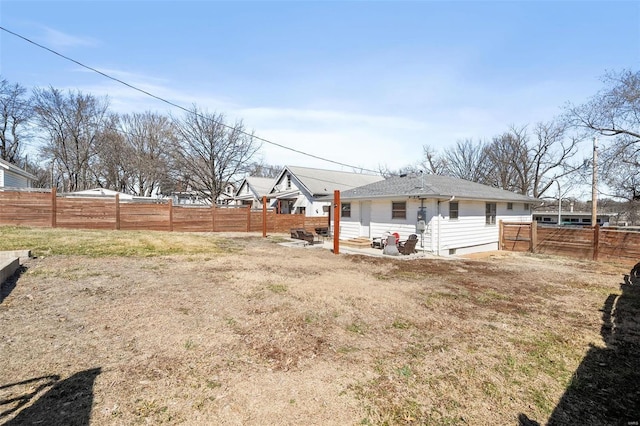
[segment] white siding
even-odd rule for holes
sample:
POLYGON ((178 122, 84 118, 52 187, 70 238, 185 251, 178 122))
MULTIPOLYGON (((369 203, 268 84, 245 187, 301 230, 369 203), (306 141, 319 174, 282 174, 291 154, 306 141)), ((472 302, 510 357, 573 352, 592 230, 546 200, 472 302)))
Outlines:
POLYGON ((487 225, 485 213, 486 203, 482 201, 471 201, 459 200, 459 219, 449 219, 449 208, 448 203, 441 203, 440 210, 441 215, 440 224, 440 255, 448 255, 450 250, 455 249, 456 254, 468 252, 493 250, 497 249, 499 234, 499 221, 531 221, 531 212, 524 212, 523 203, 514 203, 514 210, 507 210, 507 203, 496 203, 496 225, 487 225), (468 250, 475 247, 475 250, 468 250))
MULTIPOLYGON (((340 239, 349 239, 356 238, 360 236, 360 208, 359 210, 360 203, 356 201, 357 202, 350 202, 351 206, 351 217, 340 217, 340 239)), ((345 203, 350 201, 340 203, 345 203)))
POLYGON ((30 187, 29 180, 25 177, 16 174, 10 171, 3 170, 5 171, 0 171, 0 175, 4 175, 4 179, 0 182, 0 186, 10 187, 17 188, 25 188, 30 187))
MULTIPOLYGON (((449 202, 445 200, 439 202, 432 199, 423 201, 412 199, 404 200, 400 199, 394 200, 372 200, 371 205, 371 217, 370 228, 372 237, 379 237, 388 232, 392 233, 397 232, 403 241, 411 234, 417 234, 420 240, 424 239, 424 249, 445 256, 450 254, 450 250, 456 254, 471 253, 498 249, 499 220, 527 222, 531 221, 531 211, 525 211, 523 203, 513 203, 513 210, 507 210, 507 202, 496 203, 496 225, 486 225, 485 209, 487 204, 483 201, 476 201, 458 200, 459 218, 453 220, 449 218, 449 202), (407 211, 406 219, 391 219, 392 201, 406 201, 407 211), (422 238, 416 227, 418 210, 421 205, 427 209, 426 222, 427 228, 422 238)), ((351 204, 351 218, 340 218, 340 239, 346 239, 360 237, 360 203, 354 200, 351 204)))
MULTIPOLYGON (((385 233, 398 233, 401 240, 405 240, 412 234, 417 234, 422 242, 422 238, 416 227, 418 210, 421 204, 419 200, 405 200, 399 199, 393 201, 406 201, 407 205, 407 219, 391 219, 392 200, 372 200, 371 207, 370 234, 372 238, 382 237, 385 233)), ((360 203, 356 201, 351 201, 351 218, 340 217, 340 239, 345 240, 360 237, 361 228, 360 219, 360 203)), ((424 205, 427 209, 427 229, 424 234, 424 245, 426 250, 431 250, 431 236, 433 231, 431 218, 434 216, 433 202, 430 200, 425 200, 424 205)))

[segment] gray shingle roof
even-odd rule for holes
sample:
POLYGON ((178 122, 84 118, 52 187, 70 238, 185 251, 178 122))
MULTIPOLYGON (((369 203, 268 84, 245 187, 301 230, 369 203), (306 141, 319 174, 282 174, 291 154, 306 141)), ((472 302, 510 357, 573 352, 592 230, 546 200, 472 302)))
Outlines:
POLYGON ((382 176, 338 171, 292 166, 285 167, 308 189, 311 194, 316 195, 327 195, 331 194, 336 190, 345 191, 382 180, 382 176))
POLYGON ((272 186, 273 186, 274 178, 270 178, 256 177, 250 176, 245 179, 250 186, 259 196, 263 196, 268 194, 272 186))
POLYGON ((495 201, 526 202, 535 202, 536 199, 504 190, 473 182, 445 176, 426 174, 421 176, 394 177, 357 188, 341 192, 341 200, 401 197, 442 198, 454 196, 461 199, 469 199, 495 201))

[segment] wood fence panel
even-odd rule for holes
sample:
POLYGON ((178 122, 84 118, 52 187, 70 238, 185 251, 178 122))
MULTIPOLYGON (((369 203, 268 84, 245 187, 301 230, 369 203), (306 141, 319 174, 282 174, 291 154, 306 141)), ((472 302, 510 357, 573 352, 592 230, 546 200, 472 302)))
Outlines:
MULTIPOLYGON (((252 210, 250 214, 251 215, 249 231, 252 232, 262 232, 263 227, 262 224, 263 219, 262 215, 262 211, 252 210)), ((269 212, 267 212, 267 217, 269 217, 269 212)))
POLYGON ((95 199, 58 197, 56 200, 56 226, 61 228, 82 229, 116 229, 116 208, 114 199, 95 199))
POLYGON ((122 203, 120 206, 120 230, 147 230, 170 231, 171 227, 170 221, 171 217, 169 209, 166 204, 152 204, 130 203, 122 203))
POLYGON ((531 224, 511 224, 503 222, 502 230, 503 228, 502 246, 504 250, 520 252, 525 252, 530 251, 531 233, 531 224))
POLYGON ((591 259, 593 256, 593 228, 587 228, 549 227, 538 227, 537 232, 537 244, 534 250, 538 253, 557 255, 578 258, 586 258, 591 259))
POLYGON ((50 227, 52 210, 51 193, 45 192, 34 192, 0 191, 0 225, 28 226, 45 227, 50 227))
POLYGON ((277 214, 275 218, 275 227, 274 232, 281 233, 289 233, 291 228, 303 228, 305 224, 305 216, 300 214, 277 214))
POLYGON ((214 232, 247 232, 247 207, 241 208, 216 208, 213 214, 214 216, 214 232))
POLYGON ((614 230, 610 230, 606 228, 600 228, 599 251, 599 259, 617 261, 624 263, 634 264, 640 262, 640 232, 634 232, 614 230))
POLYGON ((181 232, 213 232, 212 212, 210 207, 191 207, 173 206, 173 230, 181 232))

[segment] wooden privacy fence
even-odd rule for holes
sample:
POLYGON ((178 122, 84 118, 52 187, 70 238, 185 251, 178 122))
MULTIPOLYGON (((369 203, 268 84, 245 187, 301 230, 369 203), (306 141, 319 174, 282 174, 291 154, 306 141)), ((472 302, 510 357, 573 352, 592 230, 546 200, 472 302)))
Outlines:
POLYGON ((550 254, 596 260, 610 260, 634 264, 640 261, 640 233, 636 230, 629 230, 596 226, 590 227, 544 226, 534 221, 530 223, 522 223, 500 222, 499 243, 499 248, 503 250, 516 251, 528 251, 537 253, 550 254))
POLYGON ((271 208, 265 212, 253 210, 248 206, 174 206, 171 200, 160 200, 152 202, 122 202, 118 195, 111 197, 92 198, 59 196, 54 189, 50 191, 0 191, 0 225, 7 225, 85 229, 144 230, 194 232, 262 232, 289 233, 290 228, 303 228, 312 233, 316 227, 328 227, 328 217, 308 217, 296 214, 277 214, 271 208), (263 228, 264 217, 266 217, 266 228, 263 228))

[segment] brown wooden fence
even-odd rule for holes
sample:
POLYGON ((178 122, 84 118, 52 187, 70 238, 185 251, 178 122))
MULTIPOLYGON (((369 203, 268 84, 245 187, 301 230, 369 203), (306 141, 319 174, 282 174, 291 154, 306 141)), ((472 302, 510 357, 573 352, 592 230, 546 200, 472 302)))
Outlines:
POLYGON ((640 262, 640 233, 636 230, 628 230, 617 228, 585 227, 572 227, 544 226, 535 221, 531 223, 518 223, 500 222, 500 228, 499 245, 501 250, 518 251, 524 251, 565 256, 586 259, 615 261, 627 264, 634 264, 640 262))
MULTIPOLYGON (((171 201, 160 200, 156 202, 123 202, 117 197, 85 198, 61 196, 54 190, 46 192, 26 191, 0 191, 0 225, 7 225, 85 229, 144 230, 194 232, 263 232, 263 212, 254 210, 244 206, 219 207, 215 206, 174 206, 171 201)), ((328 217, 307 217, 303 215, 277 214, 271 209, 266 211, 266 232, 279 233, 289 233, 290 228, 303 228, 312 233, 316 227, 328 227, 328 217)))

